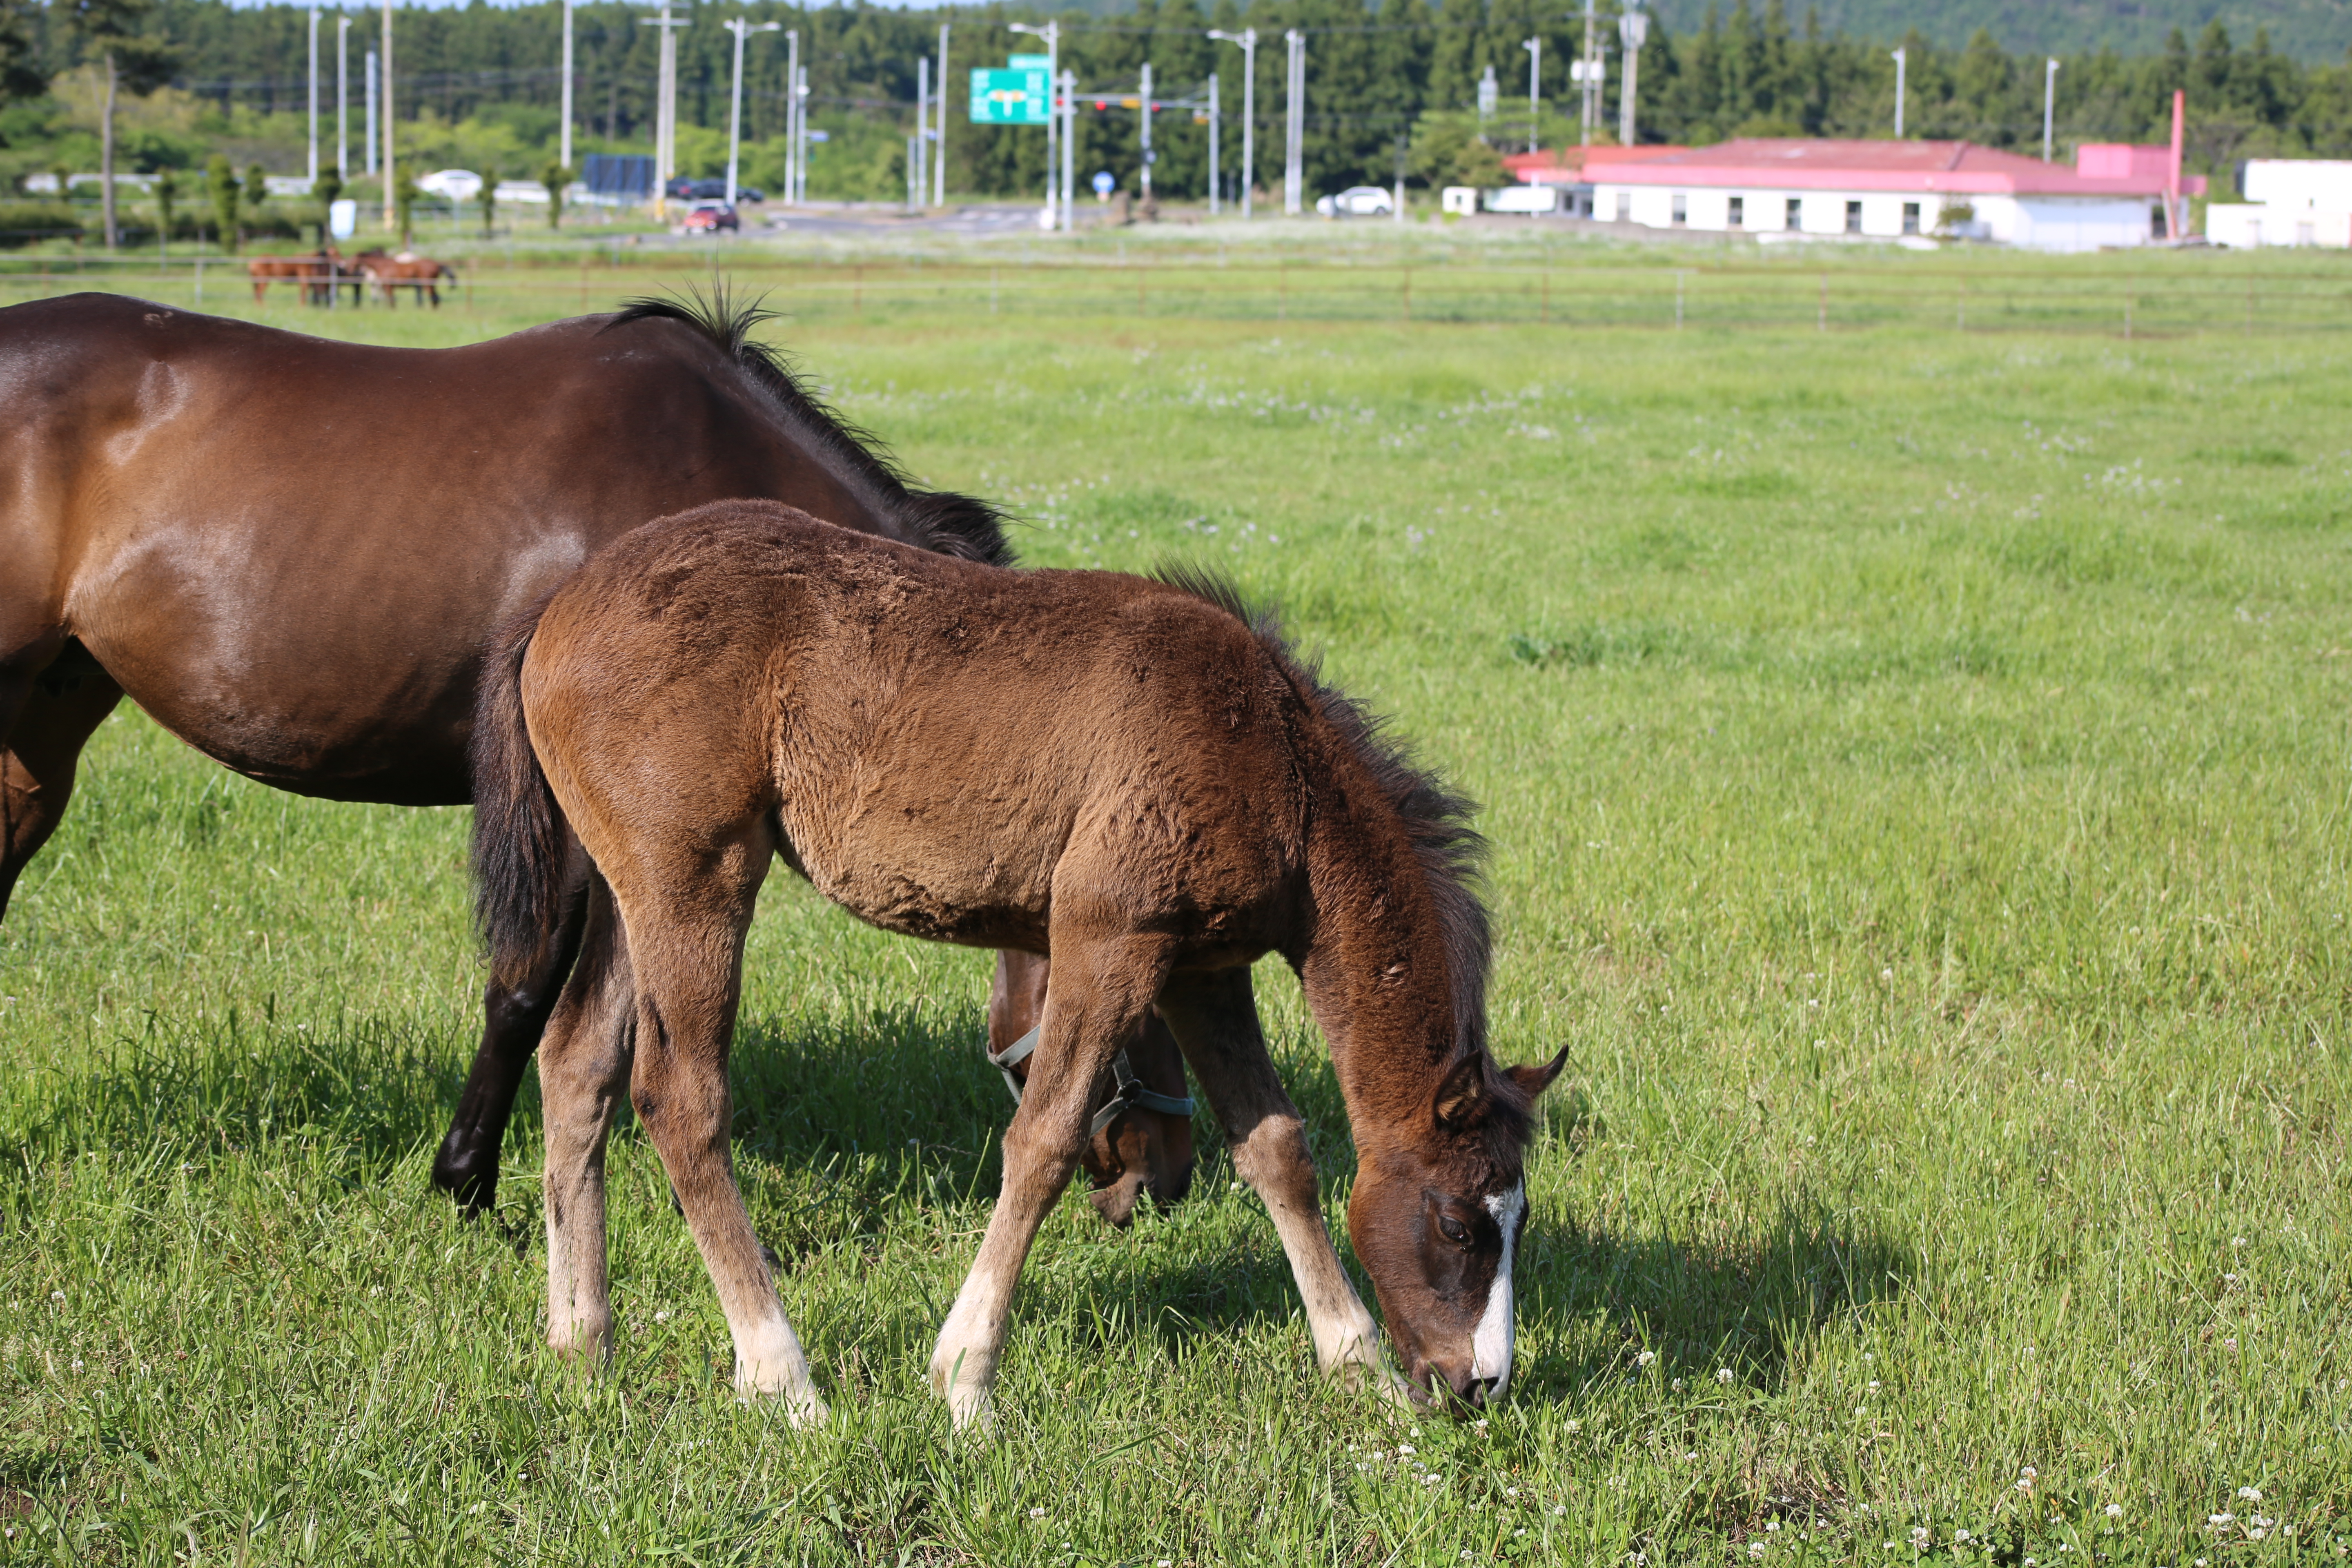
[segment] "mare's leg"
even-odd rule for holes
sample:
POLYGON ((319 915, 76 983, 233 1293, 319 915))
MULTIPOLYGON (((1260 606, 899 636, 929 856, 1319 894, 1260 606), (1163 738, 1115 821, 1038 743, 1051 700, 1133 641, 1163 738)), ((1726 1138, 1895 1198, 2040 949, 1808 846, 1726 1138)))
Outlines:
POLYGON ((582 1360, 593 1371, 610 1352, 611 1326, 605 1239, 604 1158, 608 1131, 628 1080, 635 1016, 625 935, 615 916, 609 891, 599 879, 587 896, 580 955, 550 1019, 539 1055, 544 1111, 545 1166, 543 1177, 549 1268, 548 1343, 562 1356, 582 1360))
POLYGON ((986 1416, 988 1397, 1005 1340, 1013 1288, 1037 1230, 1066 1185, 1087 1138, 1089 1091, 1118 1048, 1133 1039, 1166 968, 1164 947, 1157 939, 1132 934, 1092 941, 1074 940, 1056 931, 1045 1038, 1034 1057, 1023 1101, 1003 1138, 1003 1185, 973 1266, 944 1324, 929 1367, 932 1387, 948 1401, 958 1426, 986 1416))
POLYGON ((584 897, 568 900, 564 914, 540 968, 520 986, 509 987, 493 979, 485 988, 485 1028, 467 1083, 435 1163, 431 1180, 470 1214, 484 1213, 494 1207, 503 1137, 521 1079, 562 994, 582 941, 586 909, 584 897))
POLYGON ((77 644, 68 644, 64 653, 36 670, 28 658, 16 668, 0 661, 0 914, 4 914, 17 877, 58 825, 71 795, 79 752, 91 732, 120 700, 121 689, 77 644))
POLYGON ((631 1085, 633 1106, 661 1159, 730 1323, 737 1354, 736 1386, 741 1394, 782 1394, 794 1422, 823 1420, 827 1413, 799 1342, 782 1310, 765 1251, 752 1230, 732 1169, 728 1062, 740 994, 741 951, 757 891, 775 847, 762 822, 716 855, 675 853, 656 868, 626 864, 613 872, 616 899, 628 931, 637 1002, 636 1047, 631 1085))
POLYGON ((1403 1397, 1400 1382, 1381 1364, 1377 1328, 1340 1263, 1323 1221, 1318 1184, 1302 1120, 1271 1064, 1256 1013, 1247 968, 1239 968, 1170 976, 1158 1005, 1180 1042, 1230 1144, 1235 1171, 1265 1201, 1300 1288, 1321 1369, 1355 1386, 1368 1378, 1393 1397, 1403 1397))

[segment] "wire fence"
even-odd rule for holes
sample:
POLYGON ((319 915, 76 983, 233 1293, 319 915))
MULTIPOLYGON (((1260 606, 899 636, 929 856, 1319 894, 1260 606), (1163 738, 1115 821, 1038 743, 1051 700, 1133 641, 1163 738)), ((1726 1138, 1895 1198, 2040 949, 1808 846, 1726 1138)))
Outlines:
MULTIPOLYGON (((1101 319, 1685 331, 1942 329, 1973 332, 2068 332, 2148 338, 2194 333, 2301 334, 2352 329, 2352 258, 2285 266, 2094 266, 1717 264, 1677 267, 1601 260, 1544 265, 1454 262, 1384 265, 1322 260, 1068 258, 1044 261, 770 261, 728 256, 730 284, 761 294, 786 319, 820 322, 1101 319)), ((576 262, 505 261, 494 253, 456 258, 461 287, 442 286, 458 309, 534 310, 552 314, 608 310, 624 298, 709 281, 711 260, 612 247, 580 251, 576 262)), ((91 287, 213 309, 251 308, 254 293, 242 259, 218 256, 159 262, 143 258, 15 258, 0 262, 0 300, 15 302, 91 287)), ((276 289, 269 310, 301 310, 295 288, 276 289)))

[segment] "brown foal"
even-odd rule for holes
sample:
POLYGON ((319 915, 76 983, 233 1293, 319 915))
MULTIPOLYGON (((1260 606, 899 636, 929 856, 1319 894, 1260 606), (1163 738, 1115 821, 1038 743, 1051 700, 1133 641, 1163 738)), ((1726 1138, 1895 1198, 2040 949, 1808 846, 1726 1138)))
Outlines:
POLYGON ((493 649, 476 731, 478 896, 497 972, 527 973, 561 922, 564 823, 594 862, 584 950, 541 1045, 551 1345, 596 1361, 610 1344, 602 1163, 610 1119, 626 1092, 666 1167, 731 1324, 740 1390, 781 1394, 798 1418, 824 1411, 731 1173, 728 1068, 745 936, 769 862, 780 856, 835 902, 886 931, 1052 956, 1041 1044, 1003 1145, 1003 1185, 972 1268, 940 1332, 929 1373, 960 1424, 985 1415, 1018 1272, 1087 1139, 1087 1093, 1157 1008, 1210 1100, 1240 1174, 1265 1200, 1294 1270, 1323 1368, 1386 1384, 1374 1328, 1326 1234, 1302 1122, 1273 1069, 1251 998, 1250 963, 1277 952, 1295 966, 1333 1056, 1360 1156, 1349 1221, 1412 1392, 1483 1403, 1500 1394, 1512 1370, 1512 1258, 1526 1219, 1524 1160, 1533 1100, 1561 1065, 1499 1069, 1486 1050, 1486 921, 1469 883, 1478 846, 1465 804, 1410 766, 1359 708, 1322 683, 1215 584, 1076 572, 1021 573, 875 541, 772 502, 730 501, 656 521, 608 545, 493 649))

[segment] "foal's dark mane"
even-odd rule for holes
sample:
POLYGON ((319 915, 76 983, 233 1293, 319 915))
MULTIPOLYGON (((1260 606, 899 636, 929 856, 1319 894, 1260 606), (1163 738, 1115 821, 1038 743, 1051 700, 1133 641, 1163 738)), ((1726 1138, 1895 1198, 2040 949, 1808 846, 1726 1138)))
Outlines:
POLYGON ((1471 824, 1476 804, 1448 787, 1435 773, 1416 763, 1406 742, 1391 730, 1387 720, 1323 679, 1318 660, 1293 649, 1272 609, 1248 605, 1230 580, 1212 569, 1187 563, 1164 565, 1154 574, 1156 579, 1220 608, 1245 625, 1316 712, 1351 751, 1396 812, 1425 879, 1438 919, 1454 996, 1456 1055, 1485 1050, 1486 1041, 1485 992, 1491 954, 1490 921, 1478 891, 1486 841, 1471 824))
POLYGON ((726 354, 829 459, 873 490, 914 544, 939 553, 1000 565, 1013 564, 1000 511, 986 501, 952 491, 917 489, 884 444, 812 393, 781 352, 751 336, 759 326, 778 316, 760 300, 734 297, 722 279, 715 280, 709 294, 691 289, 684 298, 640 298, 628 301, 603 331, 649 319, 677 321, 704 337, 726 354))

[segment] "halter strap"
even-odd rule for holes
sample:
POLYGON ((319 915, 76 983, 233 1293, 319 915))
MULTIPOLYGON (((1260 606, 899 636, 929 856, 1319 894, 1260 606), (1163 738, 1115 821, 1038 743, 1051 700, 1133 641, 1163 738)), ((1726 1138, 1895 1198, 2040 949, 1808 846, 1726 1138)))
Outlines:
MULTIPOLYGON (((1195 1101, 1190 1097, 1171 1097, 1152 1089, 1135 1074, 1124 1047, 1114 1057, 1111 1064, 1117 1086, 1114 1093, 1094 1117, 1089 1129, 1089 1138, 1100 1132, 1112 1121, 1132 1108, 1187 1118, 1195 1113, 1195 1101)), ((1042 1022, 1001 1052, 989 1052, 987 1059, 1002 1072, 1016 1107, 1023 1101, 1022 1085, 1010 1069, 1034 1054, 1042 1039, 1042 1022)))

